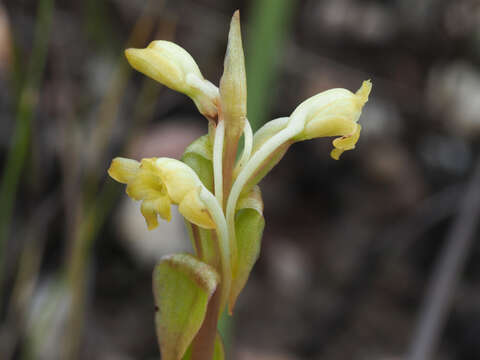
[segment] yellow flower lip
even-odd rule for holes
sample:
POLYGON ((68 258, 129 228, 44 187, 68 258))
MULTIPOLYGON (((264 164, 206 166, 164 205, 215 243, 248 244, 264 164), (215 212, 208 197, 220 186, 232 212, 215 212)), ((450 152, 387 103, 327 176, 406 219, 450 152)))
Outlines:
POLYGON ((204 228, 211 229, 216 227, 204 203, 200 200, 199 193, 203 186, 195 172, 185 164, 175 159, 163 158, 154 158, 144 159, 140 162, 129 159, 116 157, 107 171, 112 178, 127 185, 126 191, 129 196, 136 200, 142 201, 141 210, 142 214, 145 218, 149 230, 156 228, 158 224, 157 214, 169 222, 171 218, 170 207, 172 203, 179 205, 179 210, 186 219, 195 224, 204 228))
POLYGON ((345 151, 354 149, 360 135, 361 127, 358 123, 357 128, 355 132, 352 134, 340 137, 333 140, 334 149, 332 150, 330 155, 333 159, 338 160, 343 152, 345 151))

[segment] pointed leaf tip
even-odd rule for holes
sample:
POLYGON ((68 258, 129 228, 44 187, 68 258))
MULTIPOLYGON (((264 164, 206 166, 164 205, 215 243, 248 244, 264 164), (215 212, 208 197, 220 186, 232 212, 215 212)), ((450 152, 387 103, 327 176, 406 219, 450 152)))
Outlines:
POLYGON ((224 72, 221 79, 220 86, 220 92, 223 112, 226 122, 226 128, 230 127, 234 127, 239 134, 243 130, 246 113, 246 98, 247 94, 246 77, 244 56, 240 24, 239 12, 237 11, 233 15, 230 26, 227 49, 224 64, 224 72))
POLYGON ((245 64, 240 25, 239 13, 237 11, 233 16, 230 25, 227 48, 224 63, 224 71, 220 81, 220 92, 221 118, 225 123, 225 144, 223 160, 224 186, 226 190, 231 179, 231 173, 233 169, 237 152, 238 142, 243 132, 245 126, 247 107, 247 90, 245 64))

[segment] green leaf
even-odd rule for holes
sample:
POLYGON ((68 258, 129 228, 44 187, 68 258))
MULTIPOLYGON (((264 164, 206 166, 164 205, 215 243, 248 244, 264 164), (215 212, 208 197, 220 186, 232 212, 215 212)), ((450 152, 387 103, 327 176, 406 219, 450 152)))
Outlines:
POLYGON ((185 150, 183 156, 194 153, 208 160, 212 161, 212 146, 208 135, 203 135, 197 139, 192 142, 185 150))
POLYGON ((236 213, 235 226, 237 246, 237 253, 238 259, 236 268, 233 271, 233 276, 229 300, 229 313, 231 314, 240 293, 246 284, 251 271, 260 254, 261 240, 265 223, 263 215, 263 204, 259 187, 255 186, 247 196, 240 198, 238 209, 236 213))
POLYGON ((213 191, 213 176, 212 153, 212 146, 208 135, 204 135, 196 140, 187 147, 182 157, 182 161, 190 167, 196 172, 203 184, 209 191, 213 191))
POLYGON ((219 276, 214 268, 200 261, 192 255, 186 254, 178 254, 164 257, 156 266, 153 275, 153 286, 157 312, 155 318, 158 338, 162 356, 162 360, 180 360, 202 325, 206 313, 209 300, 215 291, 219 281, 219 276))
MULTIPOLYGON (((225 358, 224 347, 222 339, 219 333, 217 331, 216 340, 215 338, 214 352, 212 360, 224 360, 225 358)), ((185 354, 185 355, 182 360, 190 360, 192 356, 192 346, 190 346, 185 354)))

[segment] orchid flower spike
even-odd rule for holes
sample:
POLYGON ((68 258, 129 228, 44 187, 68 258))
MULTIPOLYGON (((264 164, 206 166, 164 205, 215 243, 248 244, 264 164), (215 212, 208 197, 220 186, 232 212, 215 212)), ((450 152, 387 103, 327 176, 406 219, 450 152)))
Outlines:
POLYGON ((155 316, 162 356, 166 360, 221 360, 225 358, 221 339, 215 326, 226 305, 231 313, 260 253, 264 223, 262 194, 258 183, 282 158, 293 143, 314 138, 334 137, 331 158, 338 160, 343 152, 355 148, 361 131, 358 121, 373 86, 369 80, 364 81, 357 93, 341 88, 324 91, 302 102, 290 116, 278 118, 267 123, 254 134, 247 117, 247 84, 239 12, 235 11, 231 21, 223 72, 219 88, 204 78, 197 64, 186 50, 168 41, 153 41, 145 49, 127 49, 125 53, 128 61, 133 68, 174 90, 185 94, 193 100, 201 114, 209 120, 208 134, 194 141, 185 151, 181 161, 167 158, 149 158, 139 161, 123 158, 114 158, 108 172, 113 179, 126 185, 126 192, 132 198, 141 202, 141 212, 150 230, 158 226, 158 216, 166 220, 171 218, 171 205, 176 204, 184 217, 195 255, 180 254, 164 257, 156 266, 153 279, 155 302, 158 310, 155 316), (240 156, 239 144, 244 144, 240 156))

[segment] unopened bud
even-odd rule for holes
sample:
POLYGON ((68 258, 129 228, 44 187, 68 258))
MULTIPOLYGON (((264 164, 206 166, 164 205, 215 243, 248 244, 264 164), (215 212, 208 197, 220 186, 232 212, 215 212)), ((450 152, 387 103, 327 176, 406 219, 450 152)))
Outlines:
POLYGON ((236 142, 243 132, 247 109, 247 92, 245 68, 244 57, 240 25, 239 13, 237 10, 232 18, 229 33, 227 50, 224 63, 224 72, 220 82, 220 91, 222 110, 225 119, 227 136, 233 132, 236 142))

